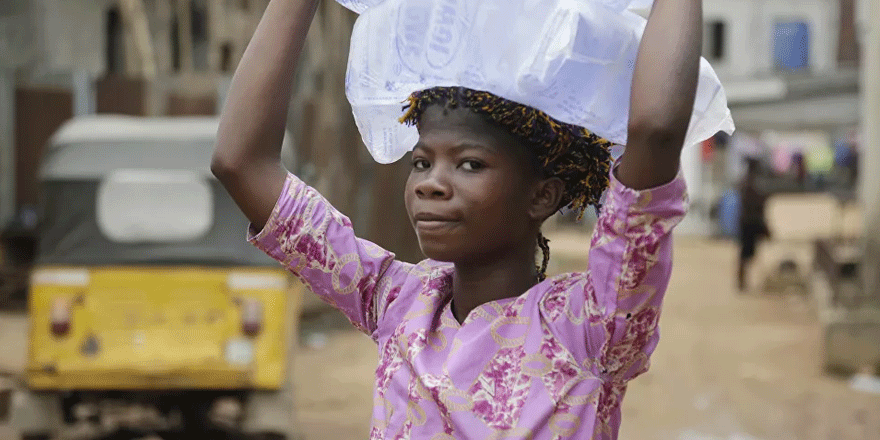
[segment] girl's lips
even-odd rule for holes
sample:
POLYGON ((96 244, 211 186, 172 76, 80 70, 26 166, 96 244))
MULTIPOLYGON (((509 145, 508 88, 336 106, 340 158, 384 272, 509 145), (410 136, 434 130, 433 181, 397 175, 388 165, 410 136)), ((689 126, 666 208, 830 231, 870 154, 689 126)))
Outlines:
POLYGON ((454 221, 457 219, 453 216, 448 214, 440 214, 428 212, 417 212, 413 217, 415 221, 454 221))
POLYGON ((439 231, 450 228, 454 226, 458 223, 457 221, 447 220, 416 220, 416 228, 420 231, 424 231, 428 232, 439 231))

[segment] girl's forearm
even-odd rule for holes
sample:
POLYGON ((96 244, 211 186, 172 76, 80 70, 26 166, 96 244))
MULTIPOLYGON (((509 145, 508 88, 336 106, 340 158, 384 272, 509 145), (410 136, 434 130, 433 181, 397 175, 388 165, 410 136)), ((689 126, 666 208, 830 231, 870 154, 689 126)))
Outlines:
POLYGON ((655 141, 650 144, 664 143, 681 148, 691 116, 698 82, 702 41, 702 0, 655 0, 639 49, 633 79, 629 122, 631 135, 649 136, 655 141))
POLYGON ((253 165, 255 170, 276 163, 280 165, 280 153, 291 94, 296 64, 318 4, 320 0, 271 0, 252 38, 245 51, 232 80, 227 99, 222 112, 214 160, 214 168, 220 168, 230 172, 237 172, 253 165))

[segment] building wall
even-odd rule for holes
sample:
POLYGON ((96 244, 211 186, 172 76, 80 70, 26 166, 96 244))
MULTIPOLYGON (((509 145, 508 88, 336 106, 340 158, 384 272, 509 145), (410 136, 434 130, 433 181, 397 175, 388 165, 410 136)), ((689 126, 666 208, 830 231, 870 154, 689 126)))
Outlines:
POLYGON ((16 204, 16 155, 14 134, 15 130, 15 68, 25 64, 36 57, 37 52, 33 44, 28 44, 34 39, 34 30, 31 2, 27 0, 0 0, 0 227, 4 226, 14 215, 16 204))
POLYGON ((105 68, 106 11, 113 0, 38 0, 33 3, 40 5, 39 16, 42 20, 42 39, 44 46, 43 68, 50 71, 85 71, 93 75, 102 74, 105 68))
POLYGON ((12 68, 0 68, 0 227, 6 224, 13 217, 16 205, 15 179, 16 173, 15 165, 14 116, 14 74, 12 68))
POLYGON ((31 42, 34 37, 34 22, 31 3, 29 0, 0 0, 0 67, 13 68, 23 65, 35 57, 37 53, 35 46, 31 42))
POLYGON ((716 20, 723 20, 726 24, 726 58, 719 61, 713 61, 713 65, 722 79, 739 79, 770 76, 775 73, 773 55, 774 25, 777 20, 806 21, 810 30, 810 72, 818 74, 833 72, 836 68, 836 58, 839 24, 839 0, 707 0, 704 4, 704 15, 707 23, 716 20))
POLYGON ((723 79, 753 76, 756 69, 754 57, 749 55, 753 52, 752 43, 748 36, 753 33, 752 26, 753 2, 744 0, 709 0, 704 3, 704 20, 708 23, 715 21, 720 21, 726 24, 726 56, 720 60, 710 60, 718 75, 723 79))
MULTIPOLYGON (((116 0, 0 0, 0 67, 7 66, 19 67, 27 64, 28 76, 44 77, 58 73, 78 73, 97 77, 107 73, 107 27, 108 13, 115 4, 116 0)), ((204 37, 192 43, 196 72, 210 72, 221 68, 221 49, 225 47, 228 54, 227 68, 233 69, 245 48, 261 15, 263 1, 224 0, 216 3, 203 0, 194 0, 196 7, 204 12, 211 22, 205 24, 212 39, 205 42, 204 37)), ((174 5, 168 0, 144 0, 159 76, 172 76, 177 73, 173 68, 172 21, 176 13, 174 5)), ((128 55, 133 53, 132 41, 126 38, 120 49, 128 55)))

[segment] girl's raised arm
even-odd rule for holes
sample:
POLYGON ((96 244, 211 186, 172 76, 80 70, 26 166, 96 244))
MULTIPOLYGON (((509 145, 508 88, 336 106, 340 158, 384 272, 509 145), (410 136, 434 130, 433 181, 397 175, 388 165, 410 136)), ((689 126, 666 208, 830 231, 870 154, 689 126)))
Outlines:
POLYGON ((617 170, 617 176, 620 182, 633 189, 644 189, 656 187, 674 179, 679 169, 681 152, 691 116, 698 82, 702 41, 702 0, 655 0, 640 46, 635 67, 632 87, 627 146, 617 170))
POLYGON ((226 103, 222 111, 216 146, 211 165, 212 170, 256 229, 261 229, 268 219, 283 187, 287 174, 281 162, 280 155, 296 64, 318 4, 320 0, 271 0, 242 58, 233 78, 226 103))

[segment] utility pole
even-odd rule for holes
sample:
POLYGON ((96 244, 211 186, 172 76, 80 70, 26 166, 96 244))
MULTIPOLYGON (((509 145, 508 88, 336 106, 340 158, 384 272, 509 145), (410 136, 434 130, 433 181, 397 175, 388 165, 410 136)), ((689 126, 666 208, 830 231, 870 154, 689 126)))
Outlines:
POLYGON ((863 210, 864 225, 861 261, 859 266, 862 280, 851 280, 862 288, 859 304, 844 303, 837 298, 834 289, 845 289, 841 275, 817 276, 813 282, 814 293, 819 301, 819 316, 823 329, 823 361, 826 371, 840 373, 851 373, 865 370, 876 371, 880 368, 880 346, 877 342, 880 338, 880 0, 858 0, 858 23, 861 51, 860 91, 861 103, 861 150, 859 160, 859 183, 858 194, 863 210))
POLYGON ((188 73, 192 73, 194 69, 193 50, 191 6, 190 0, 177 0, 176 4, 178 41, 178 45, 180 57, 180 63, 181 71, 188 73))
POLYGON ((862 142, 859 167, 860 183, 860 197, 864 210, 864 229, 865 251, 862 269, 865 295, 873 300, 880 300, 880 0, 860 0, 865 3, 862 7, 862 45, 863 54, 861 67, 862 95, 862 142))

